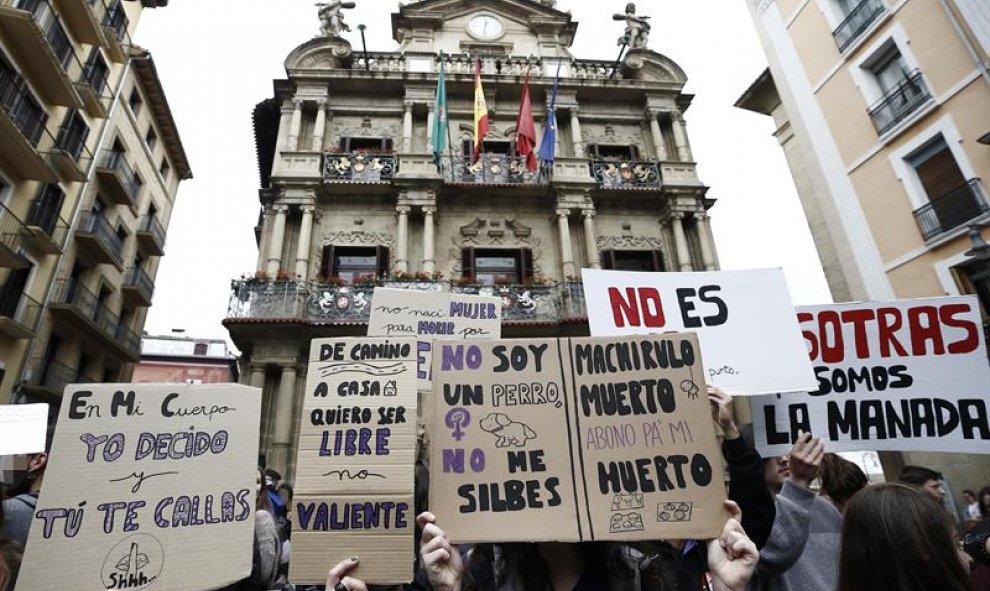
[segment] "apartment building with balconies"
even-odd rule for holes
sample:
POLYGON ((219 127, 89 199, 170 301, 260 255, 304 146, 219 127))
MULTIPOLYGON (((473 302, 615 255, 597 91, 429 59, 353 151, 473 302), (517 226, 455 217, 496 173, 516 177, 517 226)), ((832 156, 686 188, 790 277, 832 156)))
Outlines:
MULTIPOLYGON (((774 117, 777 138, 787 158, 835 301, 894 299, 976 293, 982 304, 984 319, 990 322, 990 268, 985 241, 990 235, 990 5, 984 0, 750 0, 750 9, 770 66, 741 97, 736 106, 774 117)), ((911 453, 883 458, 890 478, 903 462, 939 466, 956 488, 982 486, 990 477, 990 463, 977 456, 911 453)))
POLYGON ((670 58, 649 49, 631 49, 621 61, 577 58, 569 52, 579 23, 545 3, 520 0, 469 1, 425 0, 400 7, 392 20, 396 51, 366 53, 335 36, 320 36, 297 47, 285 60, 287 77, 274 82, 274 97, 261 102, 253 112, 261 181, 257 273, 234 280, 226 327, 242 355, 242 381, 263 389, 262 451, 282 474, 291 474, 310 340, 319 337, 365 334, 377 285, 498 295, 503 300, 503 336, 518 337, 589 334, 579 270, 586 267, 652 271, 714 270, 718 264, 707 213, 714 203, 697 175, 683 117, 694 97, 683 92, 687 76, 670 58), (543 122, 558 70, 556 159, 551 171, 531 173, 513 148, 523 83, 528 71, 537 127, 543 122), (492 125, 477 159, 472 156, 475 55, 478 59, 492 125), (436 87, 441 59, 446 77, 450 139, 438 166, 433 162, 436 87))
POLYGON ((165 6, 165 2, 123 0, 0 0, 0 244, 0 401, 42 401, 57 404, 65 384, 77 382, 127 381, 140 353, 140 338, 179 181, 189 177, 189 166, 150 54, 130 40, 144 7, 165 6))

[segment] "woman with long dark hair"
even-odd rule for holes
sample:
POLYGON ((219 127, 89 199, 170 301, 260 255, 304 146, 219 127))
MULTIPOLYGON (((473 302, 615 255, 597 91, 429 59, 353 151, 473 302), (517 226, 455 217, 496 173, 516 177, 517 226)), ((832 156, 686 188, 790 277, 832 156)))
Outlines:
POLYGON ((846 506, 853 496, 869 484, 869 480, 860 467, 836 454, 826 453, 823 458, 819 474, 821 486, 821 494, 835 505, 840 513, 844 513, 846 506))
POLYGON ((952 534, 948 515, 939 503, 917 488, 897 483, 887 483, 866 488, 855 495, 846 507, 840 555, 838 591, 973 591, 970 575, 963 569, 952 534))

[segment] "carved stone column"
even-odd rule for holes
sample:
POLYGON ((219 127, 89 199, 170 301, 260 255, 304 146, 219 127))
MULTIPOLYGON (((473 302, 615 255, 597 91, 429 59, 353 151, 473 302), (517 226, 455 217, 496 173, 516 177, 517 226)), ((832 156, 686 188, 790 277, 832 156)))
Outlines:
POLYGON ((290 107, 283 106, 281 109, 281 114, 279 126, 279 134, 277 142, 277 148, 279 152, 289 150, 289 137, 291 133, 291 125, 294 109, 290 107))
POLYGON ((317 101, 317 111, 311 149, 320 153, 323 149, 324 138, 326 129, 326 107, 327 103, 324 99, 317 101))
POLYGON ((404 102, 404 109, 402 133, 402 150, 405 154, 411 152, 412 148, 413 122, 413 101, 407 101, 404 102))
POLYGON ((581 158, 585 156, 585 150, 579 115, 579 109, 576 105, 570 108, 570 120, 572 139, 573 153, 576 158, 581 158))
POLYGON ((316 208, 311 205, 301 206, 302 217, 296 255, 296 263, 295 272, 302 282, 307 282, 311 248, 311 241, 313 222, 313 215, 316 208))
POLYGON ((250 378, 249 385, 260 389, 264 387, 265 383, 265 370, 264 366, 256 365, 252 365, 250 371, 250 378))
POLYGON ((666 161, 668 157, 661 129, 659 122, 660 112, 655 110, 647 110, 646 115, 649 122, 652 139, 655 149, 655 157, 658 162, 666 161))
POLYGON ((696 223, 703 261, 706 271, 713 271, 718 270, 715 256, 715 252, 713 238, 710 228, 710 217, 706 214, 696 214, 696 223))
POLYGON ((590 209, 586 209, 582 211, 584 227, 584 233, 586 253, 587 260, 590 267, 596 269, 600 269, 601 265, 596 240, 594 221, 595 211, 590 209))
POLYGON ((570 209, 560 209, 555 211, 557 213, 561 247, 561 256, 563 279, 576 275, 570 234, 569 219, 570 209))
POLYGON ((267 266, 268 253, 270 249, 270 236, 268 235, 272 222, 272 211, 270 207, 265 207, 261 223, 261 239, 259 243, 259 247, 258 258, 255 270, 261 272, 266 270, 267 266))
POLYGON ((686 129, 686 125, 682 116, 678 111, 671 114, 672 120, 672 126, 675 142, 678 152, 679 161, 684 162, 688 162, 692 161, 692 156, 690 147, 687 138, 686 129))
POLYGON ((684 214, 679 212, 671 213, 671 224, 674 236, 678 262, 680 271, 685 272, 693 271, 688 244, 683 225, 683 220, 684 214))
POLYGON ((396 259, 394 267, 396 271, 404 273, 408 271, 408 219, 411 207, 407 205, 400 205, 396 207, 397 219, 396 259))
POLYGON ((285 474, 289 465, 291 442, 291 429, 294 418, 294 399, 296 387, 296 367, 292 365, 282 366, 280 383, 275 408, 275 428, 271 456, 268 463, 285 474))
POLYGON ((430 206, 426 206, 422 209, 424 217, 423 246, 423 271, 427 273, 432 273, 436 271, 435 250, 435 226, 434 215, 437 208, 430 206))
POLYGON ((266 272, 271 276, 276 275, 281 268, 283 247, 286 223, 286 217, 288 209, 288 205, 273 205, 272 209, 275 215, 269 248, 266 272))
POLYGON ((427 152, 432 153, 434 150, 434 145, 433 130, 435 118, 435 103, 428 103, 427 132, 427 152))
POLYGON ((302 109, 304 101, 301 99, 293 99, 294 107, 290 127, 288 142, 288 150, 293 151, 298 150, 299 146, 299 137, 301 128, 302 116, 302 109))

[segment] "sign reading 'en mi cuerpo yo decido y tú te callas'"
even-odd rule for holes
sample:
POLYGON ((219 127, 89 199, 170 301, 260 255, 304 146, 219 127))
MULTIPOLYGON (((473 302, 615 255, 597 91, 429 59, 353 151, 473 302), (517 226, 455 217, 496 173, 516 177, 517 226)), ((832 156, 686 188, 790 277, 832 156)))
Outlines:
POLYGON ((705 378, 697 336, 691 333, 627 337, 449 342, 438 342, 433 371, 437 409, 432 422, 430 505, 455 543, 473 542, 639 540, 666 538, 712 538, 720 532, 725 520, 723 470, 706 392, 705 378))
POLYGON ((17 584, 17 591, 44 589, 164 589, 180 591, 207 591, 247 577, 251 571, 261 398, 260 389, 230 384, 204 385, 159 384, 87 384, 66 387, 48 466, 17 584))

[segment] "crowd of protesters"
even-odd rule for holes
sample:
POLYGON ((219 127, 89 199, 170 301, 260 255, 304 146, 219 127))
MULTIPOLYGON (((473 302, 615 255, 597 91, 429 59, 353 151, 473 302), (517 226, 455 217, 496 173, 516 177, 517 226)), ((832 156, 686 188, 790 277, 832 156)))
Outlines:
MULTIPOLYGON (((507 543, 454 546, 442 528, 443 507, 426 512, 429 466, 424 460, 416 464, 417 545, 416 576, 405 591, 990 591, 990 487, 962 491, 962 514, 953 517, 946 508, 944 481, 939 473, 923 466, 904 466, 897 481, 873 485, 858 465, 827 451, 821 438, 802 433, 786 456, 760 458, 749 430, 735 425, 730 397, 719 389, 709 389, 712 412, 722 434, 722 448, 729 475, 726 509, 730 515, 719 538, 712 540, 656 540, 637 543, 507 543)), ((277 471, 261 466, 256 473, 255 531, 251 574, 223 591, 286 591, 295 590, 369 591, 365 583, 350 574, 361 561, 356 556, 330 568, 325 587, 292 586, 288 576, 291 557, 292 488, 277 471)), ((7 489, 0 511, 0 591, 12 591, 47 467, 47 452, 29 456, 17 482, 7 489)))

